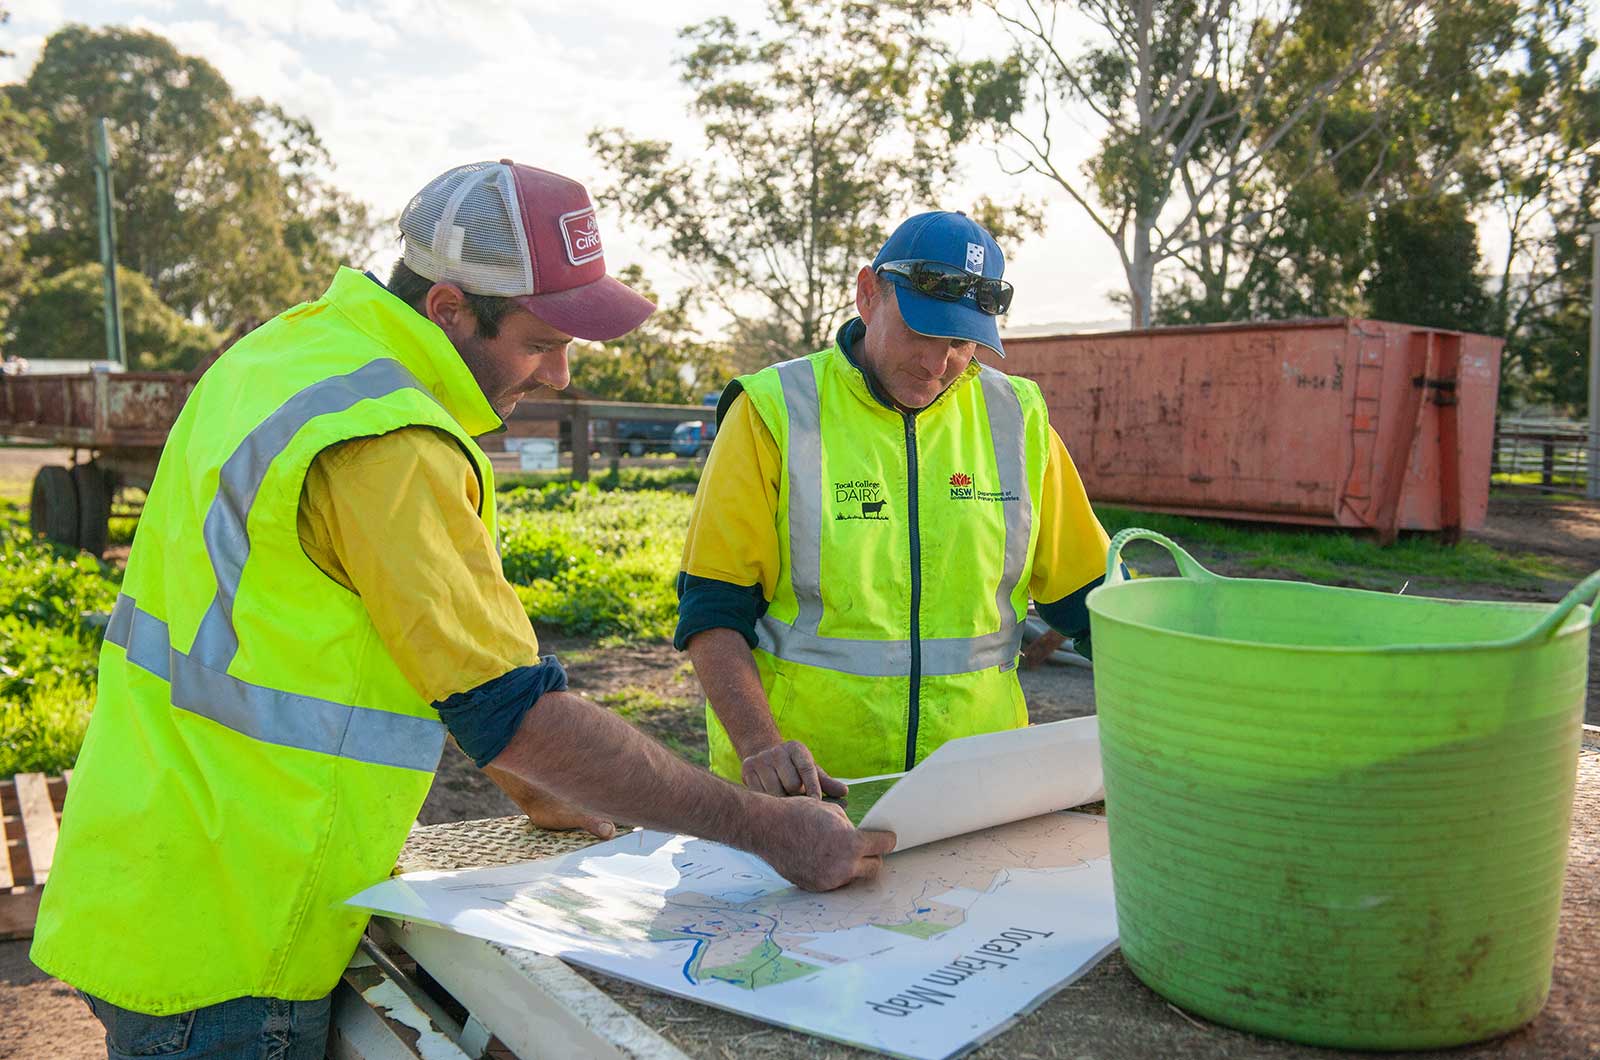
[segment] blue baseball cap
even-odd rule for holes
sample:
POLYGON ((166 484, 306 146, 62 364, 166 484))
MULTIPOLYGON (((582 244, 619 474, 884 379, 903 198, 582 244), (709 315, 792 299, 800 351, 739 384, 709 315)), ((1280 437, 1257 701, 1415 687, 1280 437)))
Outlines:
MULTIPOLYGON (((916 215, 902 223, 883 245, 872 263, 874 271, 887 262, 915 260, 938 261, 990 279, 1002 279, 1005 259, 997 243, 985 228, 961 212, 933 211, 916 215)), ((910 330, 927 336, 976 342, 1005 357, 998 332, 997 317, 981 311, 971 290, 958 302, 947 302, 919 293, 896 283, 894 287, 901 316, 910 330)))

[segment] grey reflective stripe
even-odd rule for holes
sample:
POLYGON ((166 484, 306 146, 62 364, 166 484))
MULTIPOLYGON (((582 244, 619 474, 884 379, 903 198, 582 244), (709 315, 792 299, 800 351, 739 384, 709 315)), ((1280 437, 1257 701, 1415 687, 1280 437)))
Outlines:
POLYGON ((250 684, 202 665, 196 659, 172 648, 166 622, 138 608, 134 599, 122 594, 116 602, 106 633, 107 640, 123 648, 130 663, 171 683, 170 700, 173 706, 209 719, 255 740, 369 763, 430 772, 436 768, 444 746, 445 728, 439 720, 349 705, 250 684))
POLYGON ((170 681, 170 643, 165 624, 138 609, 133 598, 123 595, 118 595, 106 633, 107 640, 124 648, 130 662, 164 680, 170 681))
POLYGON ((190 650, 193 657, 215 671, 226 671, 239 646, 232 612, 242 572, 249 555, 248 517, 257 494, 274 460, 286 449, 298 432, 314 418, 344 411, 363 400, 379 398, 402 389, 416 389, 436 401, 411 372, 397 361, 379 358, 348 374, 320 380, 295 394, 251 431, 220 468, 217 492, 204 520, 203 535, 217 585, 216 594, 203 617, 190 650))
MULTIPOLYGON (((907 640, 867 640, 827 637, 808 632, 764 615, 757 623, 758 646, 784 660, 860 676, 875 677, 909 676, 911 643, 907 640)), ((1011 628, 972 638, 921 639, 921 673, 925 676, 947 676, 973 672, 999 666, 1015 660, 1021 645, 1021 627, 1013 623, 1011 628)))
POLYGON ((1032 515, 1031 500, 1026 471, 1026 441, 1022 406, 1013 386, 1005 375, 984 365, 980 373, 1001 491, 1018 497, 1016 502, 1000 502, 1004 513, 1006 537, 1003 572, 995 595, 1002 633, 1018 625, 1012 596, 1026 570, 1032 515))
POLYGON ((805 357, 780 364, 775 368, 782 384, 788 422, 786 463, 789 482, 789 506, 790 582, 798 602, 797 629, 813 634, 818 630, 823 609, 821 590, 821 553, 823 484, 820 430, 820 404, 812 361, 805 357))

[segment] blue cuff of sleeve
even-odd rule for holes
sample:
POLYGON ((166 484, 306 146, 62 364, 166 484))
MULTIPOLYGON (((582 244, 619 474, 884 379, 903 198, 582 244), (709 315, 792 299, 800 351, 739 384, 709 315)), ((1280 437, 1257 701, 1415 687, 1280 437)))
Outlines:
MULTIPOLYGON (((1082 640, 1087 643, 1090 630, 1090 617, 1087 605, 1087 598, 1091 591, 1105 581, 1103 574, 1060 600, 1050 603, 1034 602, 1039 616, 1058 633, 1077 641, 1082 640)), ((1122 569, 1123 578, 1129 577, 1125 564, 1122 569)))
POLYGON ((434 704, 447 728, 465 754, 480 768, 498 756, 511 741, 524 715, 545 692, 567 690, 567 675, 555 655, 544 655, 538 665, 518 668, 468 691, 455 694, 434 704))
POLYGON ((743 586, 680 572, 677 583, 679 619, 674 637, 674 648, 680 652, 685 650, 689 639, 697 633, 714 628, 728 628, 740 633, 752 649, 758 644, 755 629, 756 621, 766 612, 767 604, 759 585, 743 586))

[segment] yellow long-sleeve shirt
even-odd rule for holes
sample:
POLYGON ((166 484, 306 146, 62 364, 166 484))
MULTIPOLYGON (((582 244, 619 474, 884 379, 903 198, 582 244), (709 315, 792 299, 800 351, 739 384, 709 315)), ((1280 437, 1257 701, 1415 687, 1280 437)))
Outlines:
POLYGON ((516 669, 540 664, 538 641, 519 599, 504 578, 496 545, 478 514, 482 490, 473 464, 450 437, 427 427, 410 427, 379 436, 347 441, 323 451, 313 462, 304 481, 298 516, 299 539, 308 557, 332 579, 361 597, 382 641, 411 685, 431 703, 477 688, 516 669))

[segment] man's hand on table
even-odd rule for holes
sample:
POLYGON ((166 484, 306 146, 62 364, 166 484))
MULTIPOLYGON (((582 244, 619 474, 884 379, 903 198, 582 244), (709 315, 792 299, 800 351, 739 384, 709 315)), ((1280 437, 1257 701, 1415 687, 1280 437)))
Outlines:
POLYGON ((485 767, 484 772, 511 798, 534 825, 547 830, 560 831, 581 829, 601 839, 609 839, 615 836, 617 830, 613 821, 603 816, 592 813, 572 803, 563 800, 547 790, 506 771, 492 766, 485 767))
POLYGON ((744 785, 752 790, 776 796, 801 795, 816 799, 826 796, 838 798, 847 794, 848 786, 827 774, 818 767, 808 748, 800 741, 788 740, 743 758, 740 775, 744 785))

